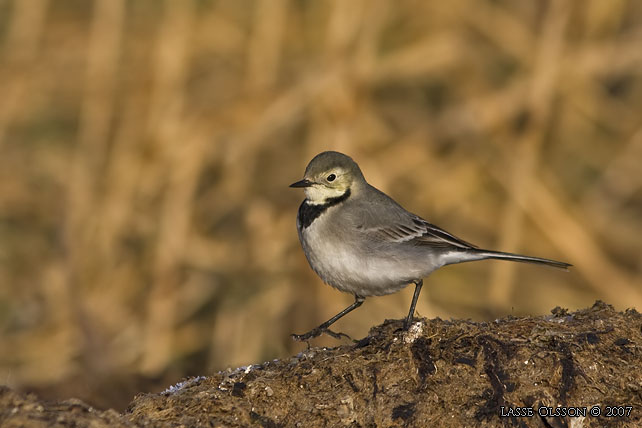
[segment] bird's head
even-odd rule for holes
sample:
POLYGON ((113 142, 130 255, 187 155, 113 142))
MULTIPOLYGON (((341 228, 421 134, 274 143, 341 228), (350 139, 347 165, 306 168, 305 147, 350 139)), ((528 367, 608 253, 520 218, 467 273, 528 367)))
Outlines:
POLYGON ((306 169, 303 179, 290 185, 290 187, 300 187, 304 189, 308 202, 312 204, 322 204, 333 198, 344 196, 350 190, 355 191, 366 182, 359 167, 349 156, 333 151, 327 151, 319 154, 311 160, 306 169))

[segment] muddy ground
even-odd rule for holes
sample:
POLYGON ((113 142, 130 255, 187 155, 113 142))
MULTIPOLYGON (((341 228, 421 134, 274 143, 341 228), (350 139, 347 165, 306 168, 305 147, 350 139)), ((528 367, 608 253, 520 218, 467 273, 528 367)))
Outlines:
POLYGON ((599 427, 642 426, 642 315, 632 309, 622 313, 599 301, 592 308, 571 313, 556 307, 549 316, 520 318, 510 317, 487 323, 434 319, 417 321, 408 333, 400 331, 401 321, 389 321, 372 329, 368 336, 357 342, 333 348, 312 348, 292 358, 254 365, 205 377, 188 379, 159 394, 139 394, 124 413, 97 410, 77 400, 45 403, 32 395, 19 394, 8 389, 0 389, 0 427, 230 427, 253 426, 266 428, 279 427, 474 427, 599 427), (601 413, 597 418, 591 411, 601 413))

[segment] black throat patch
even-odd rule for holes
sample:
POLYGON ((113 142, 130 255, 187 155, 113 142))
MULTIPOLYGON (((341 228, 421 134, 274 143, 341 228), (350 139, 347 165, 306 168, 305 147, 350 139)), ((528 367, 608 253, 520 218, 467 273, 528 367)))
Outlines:
POLYGON ((299 208, 298 214, 299 226, 301 229, 305 229, 311 225, 314 220, 330 207, 338 204, 346 200, 350 195, 350 188, 343 195, 333 198, 327 199, 325 203, 316 205, 310 204, 308 203, 307 199, 303 201, 299 208))

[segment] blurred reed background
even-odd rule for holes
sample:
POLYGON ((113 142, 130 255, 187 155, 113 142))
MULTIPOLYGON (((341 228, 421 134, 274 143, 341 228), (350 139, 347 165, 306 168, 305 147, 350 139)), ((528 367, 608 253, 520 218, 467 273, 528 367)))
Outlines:
MULTIPOLYGON (((353 298, 323 285, 308 267, 296 237, 295 216, 303 192, 286 187, 300 178, 311 156, 330 148, 348 153, 360 163, 369 181, 421 216, 480 246, 559 259, 575 264, 570 273, 526 265, 486 262, 444 268, 428 279, 417 311, 421 315, 487 320, 504 315, 542 314, 557 306, 579 309, 600 298, 620 309, 642 306, 642 3, 634 0, 518 1, 259 0, 255 1, 119 0, 0 0, 0 384, 38 392, 49 398, 79 397, 92 403, 122 409, 136 391, 156 391, 187 376, 288 356, 306 347, 291 341, 289 334, 308 330, 349 304, 353 298)), ((412 289, 395 295, 370 299, 336 326, 357 339, 384 319, 405 317, 412 289)), ((314 344, 335 345, 337 340, 320 339, 314 344)))

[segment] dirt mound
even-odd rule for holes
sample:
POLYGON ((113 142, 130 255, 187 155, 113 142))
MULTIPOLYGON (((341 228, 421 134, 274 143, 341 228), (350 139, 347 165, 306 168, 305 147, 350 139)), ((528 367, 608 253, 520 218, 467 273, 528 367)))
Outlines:
POLYGON ((355 343, 332 348, 312 348, 288 360, 278 360, 184 381, 159 394, 141 394, 134 399, 125 414, 97 411, 79 402, 42 403, 32 396, 21 396, 5 389, 0 392, 0 421, 3 426, 217 426, 304 427, 337 426, 370 427, 380 426, 453 427, 470 426, 575 427, 642 426, 642 315, 632 309, 621 314, 605 303, 597 302, 592 308, 572 313, 556 308, 550 316, 521 318, 510 317, 487 323, 434 319, 417 321, 408 333, 401 331, 401 321, 389 321, 372 329, 367 337, 355 343))
POLYGON ((136 426, 114 410, 99 411, 77 399, 71 399, 53 403, 40 401, 34 394, 20 394, 0 385, 0 427, 4 428, 51 427, 87 427, 98 428, 109 427, 120 428, 136 426))

